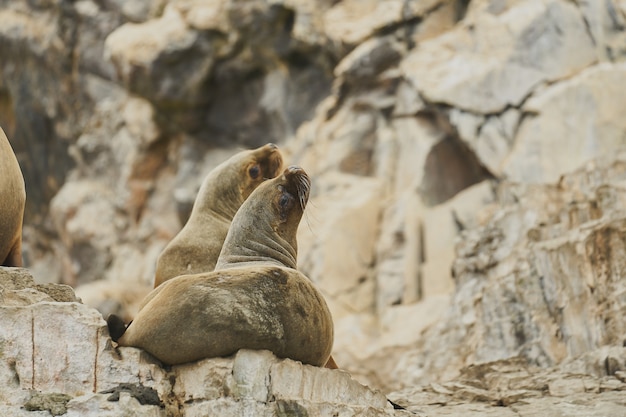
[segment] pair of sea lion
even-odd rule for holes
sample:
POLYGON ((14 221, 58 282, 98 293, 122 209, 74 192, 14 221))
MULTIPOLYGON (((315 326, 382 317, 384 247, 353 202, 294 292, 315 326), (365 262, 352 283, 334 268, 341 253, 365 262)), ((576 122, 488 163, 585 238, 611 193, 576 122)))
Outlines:
POLYGON ((22 267, 22 228, 26 196, 24 180, 21 170, 12 148, 2 128, 0 128, 0 266, 22 267))
POLYGON ((207 176, 200 190, 187 224, 158 257, 154 290, 144 299, 136 319, 126 328, 121 320, 114 316, 107 319, 112 338, 121 345, 144 348, 166 364, 184 363, 207 357, 228 356, 242 348, 269 349, 277 355, 320 366, 328 362, 333 339, 332 319, 325 301, 308 279, 296 270, 297 243, 296 232, 309 195, 310 181, 303 169, 292 167, 279 176, 283 158, 275 145, 270 144, 255 150, 239 153, 220 165, 207 176))
POLYGON ((126 329, 114 318, 108 319, 111 336, 119 345, 143 348, 165 363, 171 365, 194 361, 202 358, 232 355, 240 349, 268 349, 277 355, 317 366, 324 366, 329 361, 333 340, 333 325, 330 312, 322 296, 308 279, 296 269, 297 246, 296 231, 309 198, 310 181, 306 173, 300 167, 290 167, 277 177, 262 183, 241 206, 234 217, 213 272, 179 276, 161 284, 146 297, 145 304, 135 319, 126 329))

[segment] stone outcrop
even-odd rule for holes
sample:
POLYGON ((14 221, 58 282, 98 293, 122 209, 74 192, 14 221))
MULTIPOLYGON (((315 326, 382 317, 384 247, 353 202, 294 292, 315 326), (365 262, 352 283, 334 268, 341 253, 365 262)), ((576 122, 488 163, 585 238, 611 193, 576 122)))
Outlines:
POLYGON ((148 416, 261 415, 295 415, 322 416, 337 413, 344 415, 393 415, 393 407, 382 393, 373 391, 355 381, 344 371, 317 368, 286 359, 280 361, 269 351, 240 351, 232 358, 217 358, 166 368, 148 354, 136 348, 114 348, 100 313, 76 300, 70 287, 56 284, 36 285, 26 270, 0 267, 0 320, 3 324, 0 333, 1 356, 0 361, 0 404, 2 416, 31 416, 33 411, 42 411, 41 415, 92 416, 107 414, 113 416, 144 415, 148 416))
POLYGON ((601 417, 622 415, 626 410, 622 400, 626 388, 624 372, 616 369, 604 370, 604 363, 608 361, 617 361, 623 369, 626 347, 612 347, 592 352, 561 367, 544 369, 528 365, 524 359, 514 358, 471 366, 463 369, 458 379, 441 383, 431 383, 425 386, 408 388, 393 394, 392 398, 405 405, 407 409, 418 415, 425 416, 433 416, 442 415, 527 417, 533 416, 580 415, 601 417), (584 372, 583 368, 595 368, 598 372, 584 372), (402 398, 411 398, 409 403, 404 402, 402 398))
POLYGON ((138 349, 113 346, 100 313, 76 300, 69 286, 34 284, 31 276, 23 269, 0 268, 0 319, 3 324, 0 334, 2 353, 0 360, 0 379, 2 383, 0 412, 5 416, 63 415, 68 416, 196 416, 287 415, 310 416, 342 415, 349 416, 447 415, 451 412, 472 415, 553 415, 569 408, 575 401, 578 410, 590 416, 618 416, 625 411, 622 399, 626 386, 626 348, 616 347, 593 350, 566 362, 561 367, 545 369, 530 365, 525 358, 519 357, 465 367, 457 379, 408 388, 390 394, 391 399, 409 410, 395 410, 384 395, 360 384, 344 371, 312 367, 286 359, 278 359, 271 352, 243 350, 230 358, 217 358, 171 367, 163 367, 150 355, 138 349))
POLYGON ((626 331, 622 318, 626 310, 626 285, 622 275, 626 250, 623 239, 626 216, 623 184, 626 179, 626 153, 622 153, 595 160, 552 185, 520 184, 504 182, 497 188, 493 217, 485 226, 462 231, 456 246, 456 258, 452 264, 455 286, 450 305, 441 321, 424 332, 414 345, 400 354, 382 351, 369 360, 378 364, 388 357, 394 357, 379 375, 385 377, 385 383, 398 388, 434 380, 432 376, 453 378, 464 366, 517 356, 536 366, 551 366, 606 345, 622 345, 626 331))

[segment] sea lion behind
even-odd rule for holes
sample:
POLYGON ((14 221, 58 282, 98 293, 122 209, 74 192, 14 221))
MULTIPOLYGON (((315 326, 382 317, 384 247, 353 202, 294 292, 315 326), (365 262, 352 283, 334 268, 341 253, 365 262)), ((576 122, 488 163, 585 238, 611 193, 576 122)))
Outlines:
POLYGON ((268 144, 254 150, 239 152, 212 170, 204 180, 194 203, 190 217, 183 228, 165 248, 159 256, 157 263, 154 286, 156 288, 165 281, 176 276, 212 271, 214 268, 233 217, 241 205, 254 189, 266 179, 274 178, 279 173, 282 166, 282 156, 276 145, 268 144))
POLYGON ((112 317, 109 321, 110 334, 123 346, 141 347, 166 364, 174 365, 209 357, 228 356, 241 349, 267 349, 279 356, 301 361, 316 366, 323 366, 329 359, 333 341, 333 327, 331 314, 323 298, 307 277, 296 270, 296 231, 308 198, 310 181, 302 169, 290 166, 281 176, 260 185, 243 204, 233 220, 218 260, 218 268, 214 272, 176 277, 164 283, 147 296, 148 301, 125 331, 112 317))
POLYGON ((332 322, 324 300, 319 293, 306 278, 296 271, 279 267, 233 269, 178 277, 163 284, 158 295, 145 305, 120 339, 118 344, 143 348, 163 362, 170 365, 180 364, 210 357, 230 356, 240 349, 268 349, 278 356, 317 366, 323 366, 328 360, 332 346, 332 322))
POLYGON ((17 267, 23 265, 21 248, 22 244, 22 228, 26 196, 24 180, 19 165, 12 148, 3 130, 0 127, 0 265, 5 266, 12 266, 17 267))

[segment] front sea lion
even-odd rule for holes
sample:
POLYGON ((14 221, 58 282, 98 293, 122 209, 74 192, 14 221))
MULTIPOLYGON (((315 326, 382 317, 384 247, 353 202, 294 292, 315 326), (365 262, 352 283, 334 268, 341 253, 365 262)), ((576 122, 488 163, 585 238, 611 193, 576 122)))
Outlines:
POLYGON ((189 218, 184 227, 165 248, 159 256, 157 263, 154 287, 158 286, 168 279, 182 275, 213 271, 232 219, 241 205, 255 188, 262 182, 279 174, 282 166, 282 156, 276 145, 268 144, 254 150, 240 152, 218 166, 207 175, 198 193, 189 218))
POLYGON ((296 270, 297 243, 296 232, 309 195, 310 180, 302 168, 290 167, 281 176, 260 185, 243 204, 233 219, 217 263, 216 271, 173 278, 152 291, 148 296, 149 300, 124 332, 123 324, 113 316, 108 320, 111 336, 122 346, 136 346, 144 349, 166 364, 173 365, 210 357, 229 356, 241 349, 266 349, 283 358, 289 358, 317 366, 323 366, 329 359, 333 341, 333 325, 330 312, 323 298, 307 277, 296 270))
POLYGON ((26 196, 25 185, 21 170, 12 148, 3 130, 0 127, 0 265, 18 267, 23 266, 21 249, 22 245, 22 228, 26 196))

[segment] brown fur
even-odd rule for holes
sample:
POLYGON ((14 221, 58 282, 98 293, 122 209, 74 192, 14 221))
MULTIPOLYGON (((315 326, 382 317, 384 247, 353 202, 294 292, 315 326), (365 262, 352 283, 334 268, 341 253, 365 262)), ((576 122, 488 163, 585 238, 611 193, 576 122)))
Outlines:
POLYGON ((214 272, 176 277, 161 285, 146 297, 145 305, 134 320, 119 339, 119 345, 141 347, 165 363, 170 365, 194 361, 202 358, 231 355, 240 349, 267 349, 278 355, 321 367, 328 362, 333 342, 333 327, 331 314, 323 298, 307 277, 296 270, 296 232, 308 197, 310 182, 302 169, 291 167, 280 176, 262 184, 249 197, 234 217, 214 272))
POLYGON ((22 228, 26 196, 24 180, 19 165, 12 148, 3 130, 0 127, 0 265, 18 267, 23 265, 21 247, 22 249, 22 228))
POLYGON ((205 179, 199 191, 189 219, 183 228, 165 248, 158 257, 154 284, 155 288, 167 280, 180 275, 208 272, 213 270, 233 217, 241 205, 255 188, 265 180, 277 176, 282 166, 282 155, 275 145, 269 144, 254 150, 244 151, 236 154, 210 172, 205 179), (256 168, 256 176, 251 175, 251 168, 256 168))

